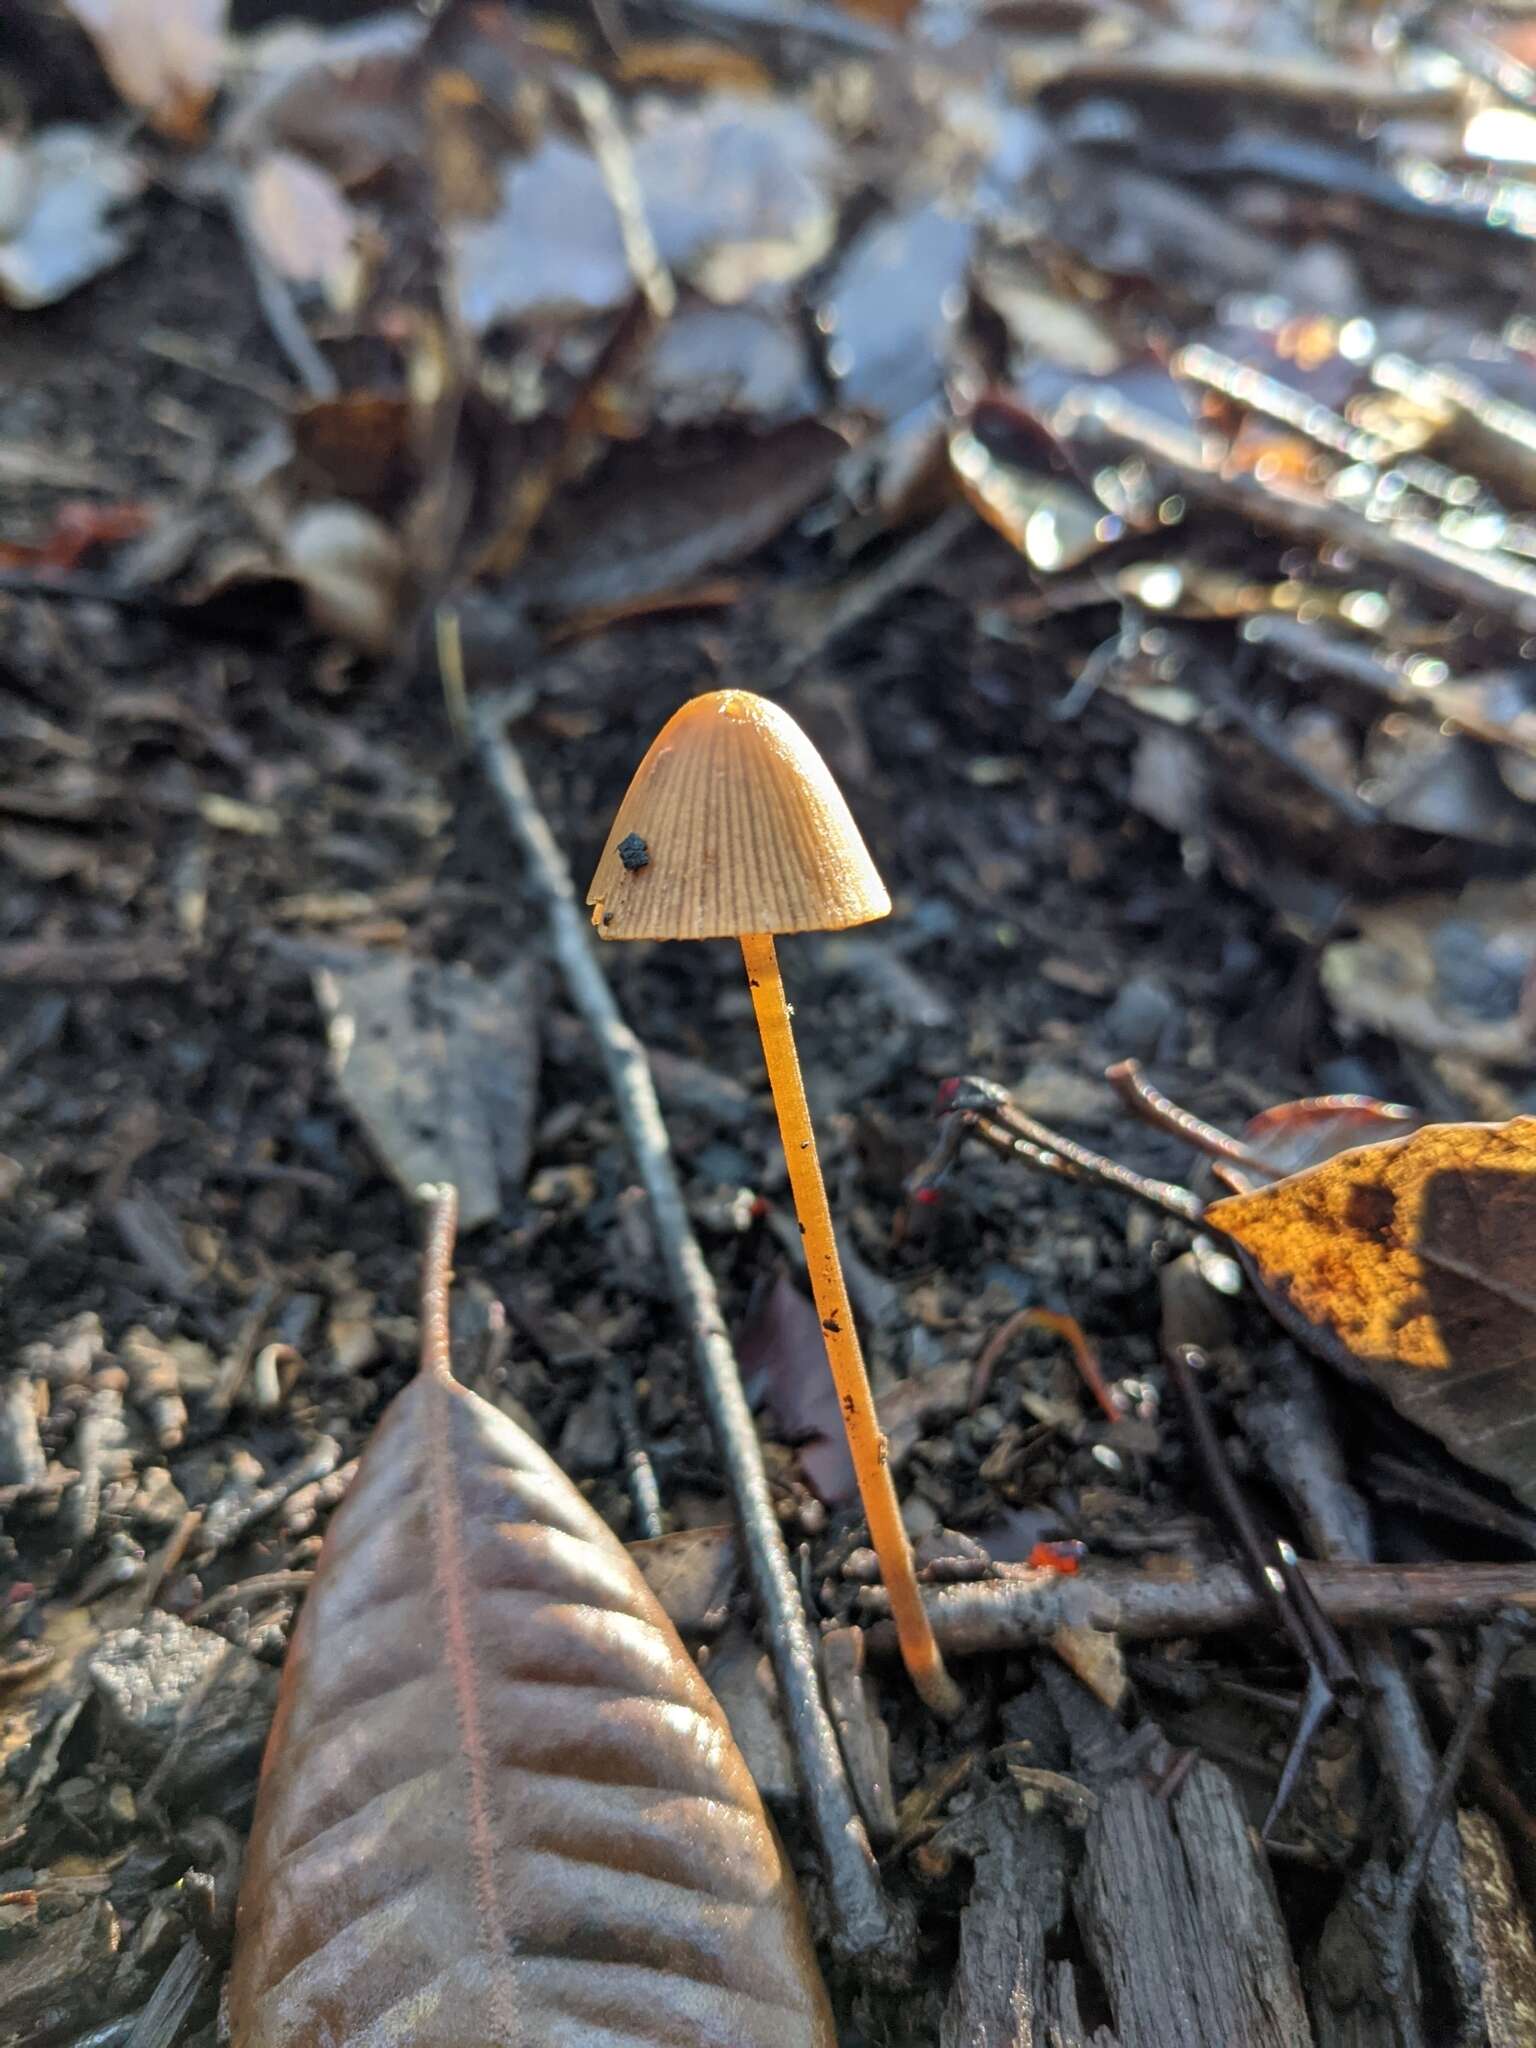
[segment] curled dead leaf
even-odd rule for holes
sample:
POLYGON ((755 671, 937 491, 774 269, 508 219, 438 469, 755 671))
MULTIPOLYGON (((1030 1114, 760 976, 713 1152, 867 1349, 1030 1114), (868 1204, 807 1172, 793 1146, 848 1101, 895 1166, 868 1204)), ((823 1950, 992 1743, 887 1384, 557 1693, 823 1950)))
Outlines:
POLYGON ((1351 1150, 1274 1184, 1211 1205, 1205 1220, 1233 1243, 1273 1311, 1313 1349, 1385 1394, 1397 1410, 1478 1470, 1504 1481, 1527 1505, 1536 1505, 1536 1120, 1522 1117, 1502 1124, 1433 1125, 1396 1140, 1351 1150))
POLYGON ((405 562, 397 539, 379 519, 359 506, 337 501, 308 506, 296 516, 285 537, 286 567, 303 589, 314 625, 379 657, 393 647, 405 579, 405 562))

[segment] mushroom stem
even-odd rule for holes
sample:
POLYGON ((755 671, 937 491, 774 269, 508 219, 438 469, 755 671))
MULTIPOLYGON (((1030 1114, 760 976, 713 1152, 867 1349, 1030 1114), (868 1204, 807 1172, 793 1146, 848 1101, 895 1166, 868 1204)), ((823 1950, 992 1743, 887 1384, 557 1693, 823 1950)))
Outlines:
POLYGON ((959 1712, 963 1698, 945 1668, 916 1579, 914 1563, 888 1464, 886 1440, 880 1428, 839 1257, 787 1005, 771 934, 743 934, 740 940, 775 1105, 814 1298, 874 1550, 879 1560, 903 1661, 920 1696, 933 1712, 948 1719, 959 1712))

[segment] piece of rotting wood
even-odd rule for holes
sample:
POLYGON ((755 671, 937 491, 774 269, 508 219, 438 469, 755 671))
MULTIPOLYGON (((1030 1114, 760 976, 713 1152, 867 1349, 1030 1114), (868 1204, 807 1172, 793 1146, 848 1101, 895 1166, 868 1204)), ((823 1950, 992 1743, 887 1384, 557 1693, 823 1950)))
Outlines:
POLYGON ((1121 2039, 1140 2048, 1189 2048, 1195 2043, 1250 2048, 1311 2048, 1312 2038, 1295 1964, 1264 1858, 1226 1775, 1209 1762, 1198 1762, 1168 1800, 1131 1778, 1103 1787, 1098 1810, 1089 1822, 1075 1896, 1079 1923, 1109 1991, 1121 2039))

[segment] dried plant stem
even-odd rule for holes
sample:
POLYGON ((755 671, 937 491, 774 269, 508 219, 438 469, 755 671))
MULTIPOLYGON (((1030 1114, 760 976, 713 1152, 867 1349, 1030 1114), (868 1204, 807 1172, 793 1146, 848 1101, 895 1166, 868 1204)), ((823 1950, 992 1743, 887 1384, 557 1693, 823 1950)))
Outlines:
POLYGON ((820 1848, 844 1950, 852 1957, 895 1951, 899 1923, 884 1892, 820 1690, 809 1628, 772 1502, 758 1441, 712 1277, 692 1230, 644 1049, 622 1015, 596 957, 589 921, 495 703, 482 703, 475 712, 478 757, 524 860, 526 884, 543 900, 554 951, 573 1000, 594 1034, 649 1203, 671 1290, 691 1341, 703 1397, 736 1507, 747 1563, 767 1634, 803 1790, 820 1848))
POLYGON ((904 1663, 920 1696, 933 1712, 949 1718, 959 1712, 964 1700, 946 1671, 919 1591, 910 1545, 903 1522, 840 1261, 773 938, 763 933, 742 935, 741 945, 776 1111, 814 1299, 874 1550, 880 1562, 904 1663))
POLYGON ((455 1186, 444 1183, 421 1187, 420 1198, 426 1206, 426 1224, 423 1244, 420 1313, 420 1361, 422 1373, 451 1380, 450 1301, 454 1251, 458 1220, 458 1194, 455 1186))

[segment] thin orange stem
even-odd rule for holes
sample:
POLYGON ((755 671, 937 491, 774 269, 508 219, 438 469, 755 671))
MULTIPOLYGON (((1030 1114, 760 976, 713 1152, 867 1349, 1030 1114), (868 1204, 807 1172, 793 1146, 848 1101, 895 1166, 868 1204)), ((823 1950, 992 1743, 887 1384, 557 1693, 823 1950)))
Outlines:
POLYGON ((881 1569, 903 1660, 919 1694, 932 1711, 947 1718, 959 1712, 963 1699, 945 1669, 916 1578, 913 1559, 888 1465, 886 1439, 880 1429, 841 1266, 773 940, 769 934, 747 934, 741 943, 781 1134, 795 1206, 802 1230, 808 1271, 871 1538, 881 1569))

